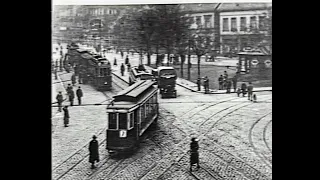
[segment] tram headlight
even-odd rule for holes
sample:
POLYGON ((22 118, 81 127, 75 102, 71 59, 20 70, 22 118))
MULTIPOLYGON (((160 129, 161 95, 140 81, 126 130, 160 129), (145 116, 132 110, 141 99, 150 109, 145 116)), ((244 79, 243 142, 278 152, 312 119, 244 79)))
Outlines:
POLYGON ((104 85, 107 85, 108 83, 109 82, 104 82, 104 85))

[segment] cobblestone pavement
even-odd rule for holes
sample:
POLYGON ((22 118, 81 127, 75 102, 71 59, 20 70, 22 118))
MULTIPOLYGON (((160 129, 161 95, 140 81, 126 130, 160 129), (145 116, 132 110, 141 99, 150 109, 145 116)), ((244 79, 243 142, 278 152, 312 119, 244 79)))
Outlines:
MULTIPOLYGON (((105 110, 106 106, 92 106, 94 105, 86 106, 90 104, 100 103, 107 100, 109 98, 101 92, 95 90, 94 88, 89 85, 80 85, 84 93, 84 97, 82 99, 82 106, 79 106, 76 97, 74 101, 74 106, 70 106, 70 102, 67 100, 62 103, 69 106, 70 122, 69 127, 64 127, 63 120, 63 112, 57 112, 58 107, 52 107, 52 112, 54 115, 52 118, 52 132, 52 167, 54 168, 66 159, 67 159, 70 154, 72 154, 91 140, 92 135, 100 132, 106 128, 107 123, 106 114, 105 110)), ((63 83, 65 87, 69 83, 68 81, 71 77, 72 73, 60 73, 60 77, 62 81, 67 81, 63 83)), ((74 86, 74 91, 79 86, 74 86)), ((66 97, 65 93, 64 95, 65 99, 66 97)))
MULTIPOLYGON (((272 179, 272 92, 257 92, 258 102, 254 103, 247 100, 247 97, 238 97, 234 94, 207 95, 192 92, 181 87, 177 87, 179 97, 170 99, 159 99, 160 107, 160 116, 157 124, 149 128, 143 135, 140 148, 131 155, 124 157, 111 157, 105 149, 105 131, 106 123, 105 110, 103 106, 87 106, 76 114, 77 107, 70 107, 71 125, 67 128, 62 127, 62 120, 58 131, 53 133, 53 143, 57 139, 53 155, 55 155, 53 163, 53 179, 93 179, 97 180, 110 179, 184 179, 272 179), (189 173, 189 156, 188 152, 190 140, 194 135, 200 139, 200 169, 189 173), (100 161, 97 168, 92 170, 88 161, 88 155, 87 144, 93 134, 97 134, 100 145, 100 161), (75 115, 78 119, 72 120, 75 115)), ((96 100, 102 100, 103 95, 95 94, 89 85, 87 91, 92 91, 92 97, 96 100)))

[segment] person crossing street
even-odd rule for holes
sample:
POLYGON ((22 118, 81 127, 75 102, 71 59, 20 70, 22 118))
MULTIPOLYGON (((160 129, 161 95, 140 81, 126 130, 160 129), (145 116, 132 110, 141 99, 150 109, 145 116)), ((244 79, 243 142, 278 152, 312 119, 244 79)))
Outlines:
POLYGON ((81 98, 83 97, 83 93, 81 87, 79 86, 76 92, 77 97, 78 101, 78 105, 81 105, 81 98))

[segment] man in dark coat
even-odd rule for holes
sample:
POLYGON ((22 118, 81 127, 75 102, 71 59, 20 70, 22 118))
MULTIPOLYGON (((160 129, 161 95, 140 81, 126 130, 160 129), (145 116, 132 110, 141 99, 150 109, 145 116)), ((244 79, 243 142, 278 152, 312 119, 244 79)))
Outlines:
POLYGON ((76 83, 76 77, 74 73, 71 77, 72 85, 74 86, 76 83))
POLYGON ((63 108, 64 114, 64 126, 67 127, 68 127, 69 121, 70 116, 69 115, 68 106, 66 106, 63 108))
POLYGON ((75 95, 73 90, 71 89, 69 92, 69 96, 70 106, 73 106, 74 99, 75 95))
POLYGON ((232 84, 231 80, 228 79, 226 82, 227 86, 226 84, 227 88, 226 86, 227 92, 227 93, 231 93, 231 88, 232 84))
POLYGON ((207 76, 205 76, 204 81, 205 94, 209 93, 209 80, 207 76))
POLYGON ((60 91, 56 97, 56 98, 58 105, 58 111, 61 112, 62 105, 63 99, 63 97, 61 91, 60 91))
POLYGON ((129 65, 129 59, 127 54, 125 61, 126 66, 128 63, 129 65))
POLYGON ((248 94, 248 100, 252 101, 253 99, 252 98, 253 90, 253 86, 251 82, 249 82, 249 84, 247 88, 248 94))
POLYGON ((234 92, 236 92, 237 88, 237 86, 238 74, 237 74, 232 78, 233 88, 234 88, 234 92))
POLYGON ((219 79, 218 77, 219 86, 219 90, 223 90, 223 75, 220 75, 219 79))
POLYGON ((83 97, 83 93, 81 87, 79 86, 76 92, 77 97, 78 101, 78 104, 81 105, 81 98, 83 97))
POLYGON ((191 152, 190 161, 190 171, 192 171, 192 165, 197 164, 197 168, 200 168, 199 161, 199 155, 198 151, 199 147, 198 143, 198 139, 194 138, 192 138, 192 142, 190 144, 190 154, 191 152))
POLYGON ((91 164, 91 169, 95 168, 95 161, 99 162, 99 148, 98 141, 95 139, 98 138, 94 135, 92 138, 94 139, 90 141, 89 146, 89 161, 91 164))
POLYGON ((124 55, 124 54, 122 50, 120 51, 121 55, 122 60, 124 55))
POLYGON ((246 83, 242 83, 241 86, 241 90, 243 98, 246 94, 247 92, 247 87, 246 83))
POLYGON ((200 76, 197 80, 197 83, 198 91, 201 91, 201 80, 200 76))
POLYGON ((66 89, 68 96, 70 96, 70 90, 72 90, 72 88, 71 84, 68 84, 67 88, 66 89))
POLYGON ((118 59, 114 58, 114 66, 117 66, 117 60, 118 59))
POLYGON ((122 63, 120 68, 121 72, 121 76, 124 76, 125 67, 123 63, 122 63))
POLYGON ((131 64, 129 62, 127 65, 127 70, 129 73, 131 66, 131 64))

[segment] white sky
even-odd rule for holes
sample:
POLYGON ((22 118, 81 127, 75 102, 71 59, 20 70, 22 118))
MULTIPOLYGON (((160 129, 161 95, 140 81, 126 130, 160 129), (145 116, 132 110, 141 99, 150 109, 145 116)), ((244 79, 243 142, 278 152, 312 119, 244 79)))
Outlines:
POLYGON ((55 5, 112 5, 131 4, 163 4, 182 3, 231 3, 239 3, 243 2, 262 3, 272 3, 272 0, 52 0, 52 4, 55 5))

